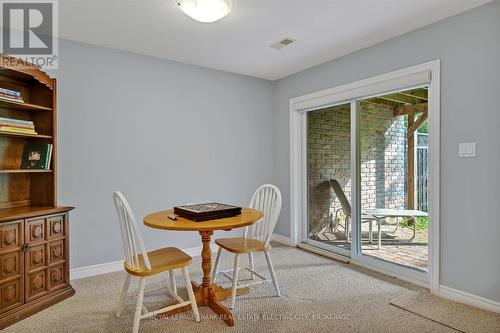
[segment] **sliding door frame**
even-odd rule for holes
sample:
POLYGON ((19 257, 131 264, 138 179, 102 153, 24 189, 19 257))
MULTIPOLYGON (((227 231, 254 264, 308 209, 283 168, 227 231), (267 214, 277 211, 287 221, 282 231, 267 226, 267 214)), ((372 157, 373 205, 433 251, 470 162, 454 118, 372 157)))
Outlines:
POLYGON ((403 69, 301 96, 290 98, 290 230, 292 243, 298 245, 302 242, 306 231, 303 226, 308 222, 307 205, 307 123, 307 112, 336 105, 351 103, 351 177, 353 198, 352 203, 352 215, 353 241, 350 254, 351 262, 410 282, 429 287, 432 293, 437 294, 439 285, 439 224, 440 192, 439 183, 440 173, 440 59, 430 62, 403 69), (360 225, 360 211, 359 156, 359 100, 382 94, 414 88, 419 86, 427 86, 429 93, 428 99, 429 141, 429 217, 430 221, 428 246, 429 252, 428 273, 419 272, 390 263, 375 259, 361 254, 361 242, 355 234, 360 225), (415 80, 427 80, 426 84, 415 84, 415 80), (428 80, 421 77, 428 72, 428 80))
MULTIPOLYGON (((301 168, 302 190, 302 202, 301 211, 303 215, 302 217, 302 221, 308 221, 308 177, 307 173, 308 167, 307 162, 307 158, 302 158, 307 155, 307 113, 315 111, 314 109, 299 113, 301 117, 300 121, 301 123, 301 153, 302 159, 301 168)), ((308 238, 309 229, 304 227, 305 223, 303 223, 298 225, 299 238, 299 242, 294 244, 297 245, 307 239, 307 244, 324 250, 331 251, 340 256, 345 258, 341 259, 346 259, 351 257, 351 250, 334 245, 327 244, 320 241, 308 238)), ((349 104, 349 102, 341 101, 343 102, 334 103, 328 106, 332 107, 349 104)), ((350 112, 352 115, 352 105, 350 112)), ((351 242, 351 248, 353 245, 351 242)))

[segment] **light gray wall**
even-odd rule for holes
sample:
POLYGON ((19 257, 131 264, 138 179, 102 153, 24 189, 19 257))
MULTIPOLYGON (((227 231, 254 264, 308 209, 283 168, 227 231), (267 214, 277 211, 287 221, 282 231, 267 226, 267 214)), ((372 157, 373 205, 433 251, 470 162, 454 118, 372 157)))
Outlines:
POLYGON ((299 73, 276 82, 275 88, 273 129, 274 133, 275 181, 282 191, 284 206, 276 232, 285 236, 290 236, 289 221, 289 166, 289 98, 301 95, 441 58, 441 284, 496 301, 500 301, 500 225, 498 210, 500 194, 500 154, 498 132, 500 125, 500 0, 489 4, 347 56, 299 73), (477 142, 477 159, 458 159, 458 142, 477 142))
MULTIPOLYGON (((248 203, 253 192, 260 184, 272 181, 272 82, 104 48, 61 40, 59 70, 52 73, 58 78, 59 175, 58 180, 59 204, 77 206, 71 214, 71 264, 73 268, 119 260, 124 257, 112 199, 112 192, 119 189, 127 196, 140 225, 145 214, 188 202, 219 201, 243 205, 248 203)), ((190 248, 201 245, 198 233, 155 231, 141 226, 148 248, 171 246, 190 248)))

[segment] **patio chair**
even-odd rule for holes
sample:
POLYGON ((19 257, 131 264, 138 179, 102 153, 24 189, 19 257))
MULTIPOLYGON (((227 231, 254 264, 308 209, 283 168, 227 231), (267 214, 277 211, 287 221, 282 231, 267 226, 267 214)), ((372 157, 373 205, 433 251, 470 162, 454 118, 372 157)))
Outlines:
MULTIPOLYGON (((334 179, 330 179, 330 183, 341 205, 341 209, 346 216, 345 221, 345 235, 347 242, 350 242, 349 231, 349 225, 351 218, 351 206, 343 190, 338 181, 334 179)), ((375 216, 367 214, 361 214, 361 223, 369 223, 369 242, 372 243, 372 225, 373 221, 377 221, 378 231, 378 242, 377 244, 379 250, 381 246, 381 228, 380 219, 375 216)), ((337 217, 337 215, 340 209, 339 208, 336 212, 335 220, 337 217)))

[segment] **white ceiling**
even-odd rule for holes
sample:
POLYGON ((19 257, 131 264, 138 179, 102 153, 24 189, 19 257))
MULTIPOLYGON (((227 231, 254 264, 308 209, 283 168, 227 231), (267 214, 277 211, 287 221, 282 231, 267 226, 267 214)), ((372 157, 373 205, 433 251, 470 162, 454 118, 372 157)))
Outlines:
POLYGON ((171 0, 60 0, 59 5, 59 17, 60 37, 64 38, 138 53, 266 79, 275 80, 378 43, 491 1, 487 0, 245 0, 235 0, 235 8, 230 15, 215 23, 208 24, 198 23, 182 13, 171 0), (268 46, 285 37, 295 38, 296 42, 280 50, 273 49, 268 46))

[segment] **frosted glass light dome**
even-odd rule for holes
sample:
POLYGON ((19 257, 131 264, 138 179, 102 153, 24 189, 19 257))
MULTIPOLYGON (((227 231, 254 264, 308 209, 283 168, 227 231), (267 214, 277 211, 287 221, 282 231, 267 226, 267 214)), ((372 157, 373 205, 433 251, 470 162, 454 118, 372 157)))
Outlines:
POLYGON ((232 0, 177 0, 176 2, 179 8, 187 15, 193 19, 197 21, 205 23, 209 23, 217 21, 226 16, 231 12, 232 8, 232 0))

